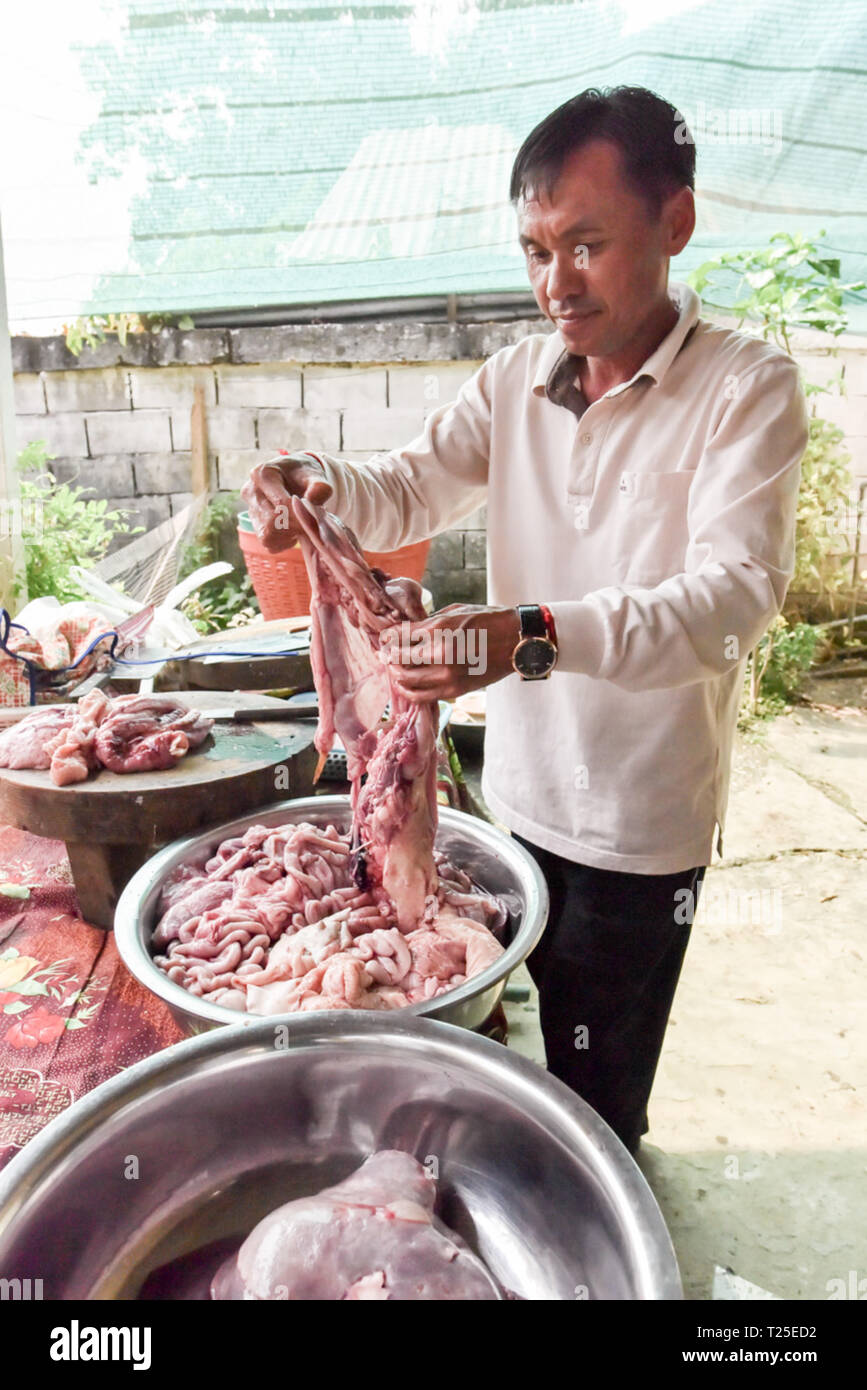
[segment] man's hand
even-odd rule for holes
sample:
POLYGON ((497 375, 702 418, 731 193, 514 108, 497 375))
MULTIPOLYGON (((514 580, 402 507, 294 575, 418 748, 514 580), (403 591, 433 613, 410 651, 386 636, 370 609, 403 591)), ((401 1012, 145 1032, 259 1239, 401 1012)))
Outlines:
POLYGON ((404 695, 414 703, 453 700, 459 695, 485 687, 512 673, 511 656, 520 638, 520 625, 516 609, 452 604, 422 622, 406 622, 386 630, 382 638, 383 648, 387 653, 392 679, 404 695))
POLYGON ((281 455, 253 468, 241 491, 257 535, 267 549, 273 553, 282 551, 295 544, 299 536, 299 528, 292 513, 291 500, 293 496, 306 497, 310 502, 322 504, 331 496, 332 490, 321 467, 312 457, 281 455))

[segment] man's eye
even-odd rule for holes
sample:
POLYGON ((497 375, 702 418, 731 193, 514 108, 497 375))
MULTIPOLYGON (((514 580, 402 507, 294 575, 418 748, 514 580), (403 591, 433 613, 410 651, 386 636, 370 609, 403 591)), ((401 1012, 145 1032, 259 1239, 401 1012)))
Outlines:
POLYGON ((527 253, 530 260, 535 261, 541 261, 547 257, 547 253, 533 249, 529 249, 527 253))

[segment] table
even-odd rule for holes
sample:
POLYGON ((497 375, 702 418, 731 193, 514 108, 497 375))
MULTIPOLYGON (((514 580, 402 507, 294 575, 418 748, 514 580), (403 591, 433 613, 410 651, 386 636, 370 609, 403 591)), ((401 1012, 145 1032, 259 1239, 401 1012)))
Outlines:
MULTIPOLYGON (((261 805, 309 793, 317 759, 313 743, 315 720, 290 719, 260 723, 217 722, 205 742, 169 770, 121 775, 102 769, 84 782, 57 788, 46 771, 0 769, 0 821, 31 833, 65 842, 82 917, 93 925, 111 929, 117 900, 130 877, 160 846, 212 824, 237 817, 261 805)), ((269 697, 222 691, 189 691, 176 694, 179 703, 202 709, 282 704, 269 697)))

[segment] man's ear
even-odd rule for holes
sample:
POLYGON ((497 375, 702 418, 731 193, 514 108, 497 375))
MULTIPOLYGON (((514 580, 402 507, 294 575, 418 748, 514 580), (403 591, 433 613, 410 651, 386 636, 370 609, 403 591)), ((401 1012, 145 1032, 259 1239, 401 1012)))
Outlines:
POLYGON ((695 229, 696 221, 695 200, 693 190, 685 186, 666 200, 663 211, 663 217, 666 223, 668 243, 666 247, 666 254, 671 257, 680 253, 688 243, 695 229))

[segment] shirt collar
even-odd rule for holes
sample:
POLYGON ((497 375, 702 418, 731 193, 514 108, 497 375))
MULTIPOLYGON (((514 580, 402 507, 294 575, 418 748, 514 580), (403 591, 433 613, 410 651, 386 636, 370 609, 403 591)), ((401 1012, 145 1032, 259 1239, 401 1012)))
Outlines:
MULTIPOLYGON (((661 383, 669 367, 698 321, 701 305, 699 295, 686 283, 673 281, 669 285, 669 294, 678 310, 678 320, 667 335, 628 381, 618 384, 604 394, 612 396, 624 390, 642 376, 650 376, 657 385, 661 383)), ((562 395, 573 392, 578 359, 570 353, 558 329, 548 336, 543 346, 531 389, 535 395, 547 395, 558 403, 565 403, 562 395), (570 365, 576 363, 574 371, 570 365)))

